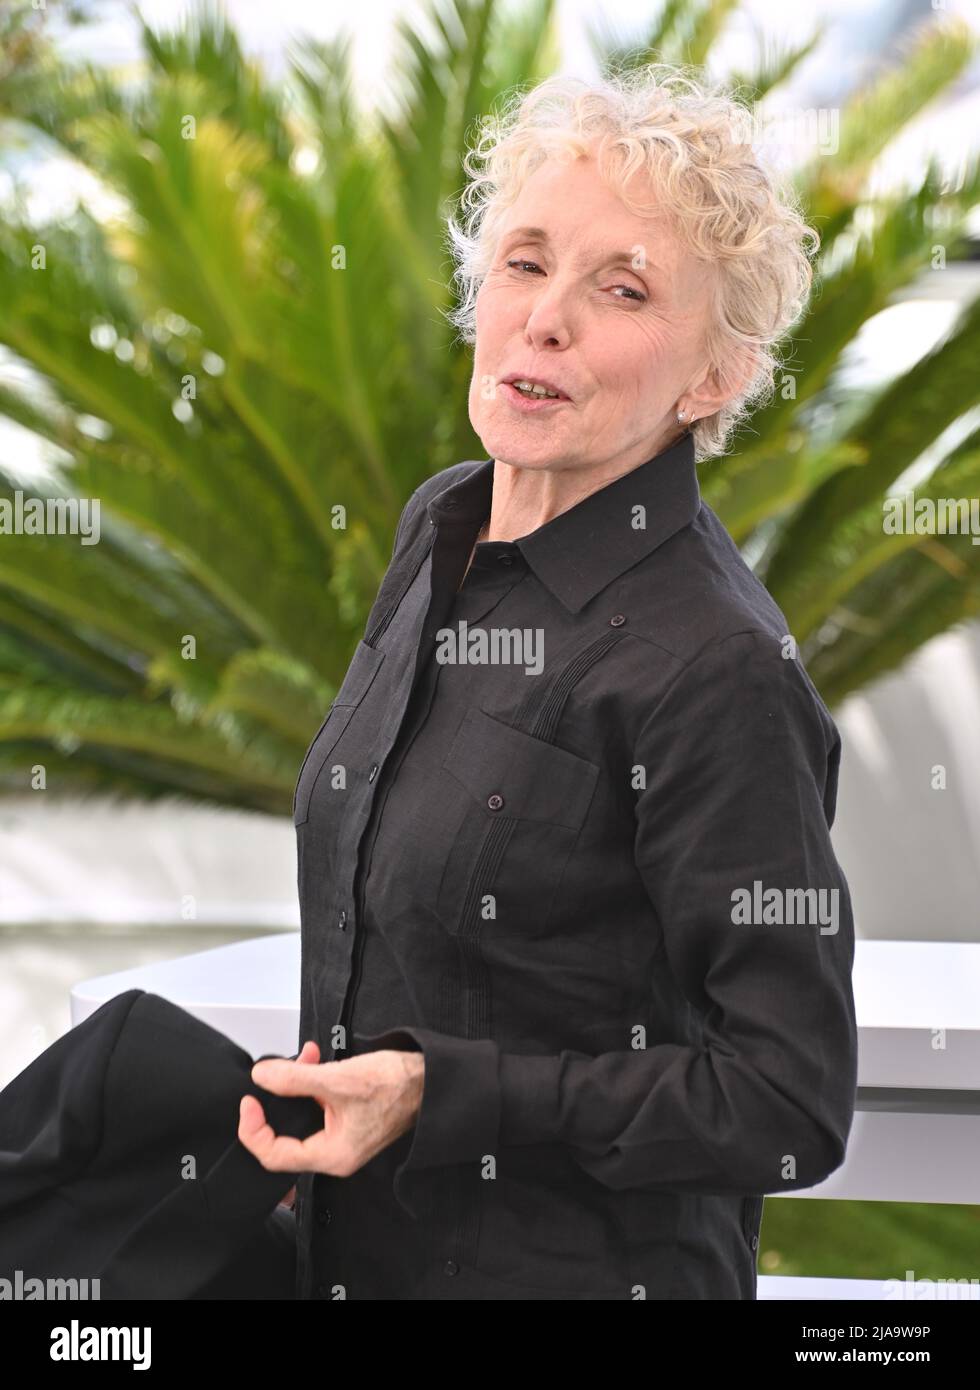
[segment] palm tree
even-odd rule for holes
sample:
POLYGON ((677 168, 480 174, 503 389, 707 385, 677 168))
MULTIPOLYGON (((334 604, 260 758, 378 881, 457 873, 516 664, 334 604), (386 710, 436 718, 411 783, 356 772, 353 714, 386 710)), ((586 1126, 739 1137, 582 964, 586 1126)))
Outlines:
MULTIPOLYGON (((349 41, 293 43, 287 82, 275 87, 243 56, 234 32, 210 3, 171 35, 141 25, 146 80, 123 87, 96 68, 58 60, 26 3, 5 12, 0 69, 0 115, 6 148, 26 129, 77 160, 119 199, 117 213, 41 226, 24 211, 0 225, 0 341, 28 384, 0 381, 0 415, 47 441, 59 463, 52 482, 24 484, 13 461, 0 462, 0 511, 22 494, 100 499, 101 542, 86 546, 74 535, 0 534, 0 779, 21 790, 40 763, 51 787, 173 795, 286 812, 302 753, 335 690, 389 557, 394 525, 409 491, 433 471, 483 452, 466 416, 469 355, 452 336, 443 218, 462 185, 460 158, 476 118, 503 93, 546 76, 556 66, 551 0, 504 17, 492 0, 433 0, 431 41, 401 25, 391 109, 368 121, 353 103, 349 41)), ((977 611, 980 550, 963 537, 882 536, 881 502, 897 476, 977 401, 978 311, 969 309, 947 341, 876 399, 844 400, 829 435, 819 407, 839 401, 838 363, 864 323, 927 267, 939 225, 952 254, 976 195, 976 166, 958 189, 944 189, 934 168, 914 193, 876 202, 866 194, 868 166, 883 145, 963 69, 973 50, 962 27, 935 24, 896 72, 856 95, 842 114, 842 150, 798 174, 807 210, 824 235, 818 296, 794 343, 790 384, 727 457, 705 469, 704 490, 786 611, 814 678, 832 702, 899 663, 925 639, 977 611)), ((623 54, 606 41, 601 56, 608 69, 655 57, 700 64, 729 5, 668 4, 646 43, 623 54)), ((918 495, 977 491, 980 457, 975 434, 949 453, 918 495)), ((741 78, 757 99, 787 78, 807 52, 802 48, 741 78)))

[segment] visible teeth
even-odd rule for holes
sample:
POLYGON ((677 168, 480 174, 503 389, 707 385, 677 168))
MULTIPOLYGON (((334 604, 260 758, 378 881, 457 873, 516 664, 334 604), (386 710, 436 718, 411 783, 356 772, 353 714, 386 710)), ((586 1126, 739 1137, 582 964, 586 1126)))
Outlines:
POLYGON ((550 398, 558 398, 558 393, 550 390, 542 386, 533 384, 526 381, 516 381, 511 384, 522 393, 539 396, 546 396, 550 398))

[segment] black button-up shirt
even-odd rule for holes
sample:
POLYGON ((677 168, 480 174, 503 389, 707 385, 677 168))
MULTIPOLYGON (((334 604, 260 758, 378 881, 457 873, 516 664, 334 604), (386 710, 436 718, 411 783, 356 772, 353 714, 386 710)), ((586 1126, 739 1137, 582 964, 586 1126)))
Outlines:
POLYGON ((415 1127, 349 1178, 306 1174, 298 1182, 299 1298, 498 1299, 754 1298, 762 1194, 812 1186, 842 1162, 856 1098, 856 1029, 851 982, 853 924, 848 887, 831 845, 841 739, 796 653, 783 616, 700 494, 690 433, 680 441, 518 540, 481 542, 463 579, 474 539, 489 514, 494 460, 461 463, 425 481, 410 498, 398 525, 393 557, 346 676, 300 771, 295 798, 302 931, 301 1042, 315 1037, 325 1061, 383 1047, 420 1048, 426 1057, 423 1102, 415 1127))

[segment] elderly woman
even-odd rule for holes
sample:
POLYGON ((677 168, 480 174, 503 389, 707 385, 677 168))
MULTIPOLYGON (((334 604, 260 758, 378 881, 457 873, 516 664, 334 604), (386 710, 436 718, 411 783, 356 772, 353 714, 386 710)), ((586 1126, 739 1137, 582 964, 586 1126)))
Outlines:
POLYGON ((275 1093, 313 1095, 324 1107, 324 1131, 303 1142, 274 1134, 255 1098, 243 1102, 239 1138, 268 1169, 302 1174, 297 1183, 298 1296, 322 1299, 754 1299, 762 1194, 810 1188, 842 1163, 855 1103, 856 1031, 851 982, 853 927, 848 888, 830 842, 841 744, 836 728, 796 655, 787 623, 699 492, 696 462, 721 453, 731 428, 772 389, 776 345, 805 304, 815 235, 741 139, 745 111, 687 78, 653 69, 604 83, 548 80, 487 123, 468 158, 463 222, 449 221, 464 296, 453 317, 475 349, 469 411, 489 458, 459 463, 421 483, 400 516, 391 563, 346 676, 302 767, 295 794, 302 924, 301 1054, 257 1064, 253 1078, 275 1093))

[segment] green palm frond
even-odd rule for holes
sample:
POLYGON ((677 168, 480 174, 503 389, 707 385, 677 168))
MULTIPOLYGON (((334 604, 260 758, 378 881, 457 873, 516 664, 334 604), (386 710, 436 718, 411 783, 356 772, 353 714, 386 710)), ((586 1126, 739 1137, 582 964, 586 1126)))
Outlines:
MULTIPOLYGON (((182 718, 166 700, 141 703, 34 683, 26 686, 15 679, 0 679, 0 723, 6 740, 48 740, 63 752, 80 744, 135 753, 161 765, 172 765, 175 776, 200 774, 233 782, 239 792, 251 788, 269 802, 291 790, 292 780, 283 768, 283 741, 229 713, 215 717, 210 723, 182 718)), ((286 750, 288 758, 296 757, 297 747, 291 740, 286 750)))
POLYGON ((940 24, 928 21, 917 28, 907 46, 904 61, 855 94, 844 106, 839 119, 839 144, 832 157, 820 151, 803 170, 798 171, 797 182, 811 221, 820 229, 825 255, 835 240, 851 223, 856 209, 864 204, 867 181, 874 161, 898 133, 954 82, 976 55, 977 41, 966 22, 955 19, 940 24))
MULTIPOLYGON (((52 476, 31 483, 14 447, 0 461, 0 512, 16 495, 99 501, 102 536, 93 546, 68 533, 0 535, 0 788, 24 790, 38 764, 58 790, 186 797, 287 813, 302 753, 329 705, 390 557, 394 526, 408 493, 426 476, 483 450, 467 419, 468 359, 444 317, 450 298, 444 219, 465 180, 461 160, 482 113, 549 74, 559 62, 553 0, 505 7, 493 0, 430 0, 425 27, 401 23, 383 111, 357 107, 349 38, 293 40, 285 82, 275 84, 246 56, 221 7, 209 0, 164 34, 140 20, 145 62, 138 82, 57 57, 27 0, 13 0, 0 15, 0 161, 30 133, 99 179, 113 210, 97 218, 82 208, 57 226, 39 223, 27 197, 14 197, 0 226, 0 416, 44 445, 52 476)), ((703 490, 780 601, 827 699, 836 700, 897 665, 921 642, 976 612, 980 550, 963 537, 884 536, 881 504, 899 476, 977 401, 978 308, 967 308, 945 341, 870 399, 848 389, 843 366, 863 327, 928 269, 937 240, 955 257, 980 194, 977 162, 950 188, 933 164, 911 191, 870 195, 869 172, 882 147, 966 68, 974 40, 953 20, 919 31, 900 64, 844 102, 839 148, 799 170, 798 189, 823 238, 812 309, 787 346, 776 396, 727 455, 703 468, 703 490)), ((732 0, 667 0, 636 45, 592 34, 605 71, 657 61, 702 65, 736 7, 732 0)), ((761 52, 735 82, 756 103, 784 82, 819 40, 819 33, 794 49, 761 52)), ((974 441, 946 457, 919 493, 980 487, 974 441)))
POLYGON ((881 566, 846 604, 839 605, 827 627, 824 643, 811 643, 804 652, 807 668, 826 699, 833 705, 877 679, 900 668, 909 656, 932 638, 980 616, 980 547, 973 546, 968 537, 944 537, 941 541, 930 538, 913 547, 904 548, 889 565, 881 566))
POLYGON ((771 92, 788 81, 802 64, 818 47, 826 31, 826 25, 816 25, 809 39, 798 45, 776 44, 762 44, 759 59, 751 70, 734 69, 730 75, 731 85, 743 95, 758 103, 771 92))
POLYGON ((766 582, 775 597, 794 607, 805 593, 820 593, 829 560, 839 539, 869 503, 879 502, 888 488, 946 428, 980 401, 980 373, 975 369, 980 351, 980 296, 964 312, 951 335, 881 394, 863 419, 849 432, 850 443, 860 446, 862 462, 836 472, 806 498, 787 527, 765 570, 766 582))
POLYGON ((628 43, 604 17, 589 27, 589 40, 604 72, 629 72, 652 62, 667 62, 675 65, 698 67, 704 65, 726 22, 738 7, 737 0, 667 0, 640 40, 628 43))
POLYGON ((287 740, 296 741, 296 730, 315 726, 336 694, 336 687, 318 679, 305 664, 285 658, 278 650, 260 648, 240 653, 224 667, 220 688, 215 694, 214 707, 249 716, 280 732, 287 740))

